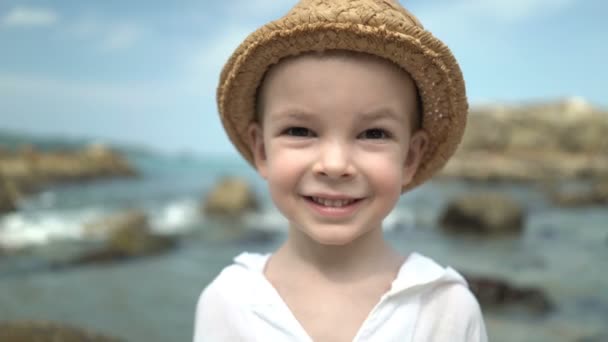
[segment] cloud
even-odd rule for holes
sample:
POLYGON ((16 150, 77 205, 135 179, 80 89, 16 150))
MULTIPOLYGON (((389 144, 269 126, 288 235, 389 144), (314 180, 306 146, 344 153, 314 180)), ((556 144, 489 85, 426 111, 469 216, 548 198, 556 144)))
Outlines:
POLYGON ((112 50, 116 50, 128 48, 135 44, 142 34, 142 29, 132 24, 128 24, 109 28, 106 32, 104 32, 101 45, 102 49, 107 51, 112 50))
POLYGON ((5 26, 10 27, 45 27, 54 25, 59 19, 57 13, 50 9, 27 7, 16 7, 11 10, 1 19, 1 23, 5 26))
POLYGON ((144 35, 145 29, 141 26, 131 22, 113 22, 110 20, 103 20, 95 16, 86 15, 67 25, 62 34, 66 37, 92 43, 101 51, 107 52, 115 50, 120 50, 127 49, 135 45, 144 35))
POLYGON ((6 75, 0 75, 0 97, 13 98, 23 98, 52 99, 57 102, 64 103, 78 103, 112 105, 118 105, 125 108, 136 109, 152 108, 170 102, 175 95, 174 87, 162 84, 84 82, 50 78, 42 76, 28 75, 6 75))

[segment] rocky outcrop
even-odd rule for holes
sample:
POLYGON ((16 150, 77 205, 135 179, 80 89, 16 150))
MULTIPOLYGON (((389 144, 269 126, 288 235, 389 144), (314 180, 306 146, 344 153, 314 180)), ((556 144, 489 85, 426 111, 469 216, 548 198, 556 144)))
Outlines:
POLYGON ((495 310, 506 309, 522 309, 533 314, 545 314, 551 311, 554 307, 552 302, 542 289, 533 287, 521 287, 511 284, 504 280, 496 278, 470 275, 465 275, 470 288, 478 300, 483 309, 495 310))
POLYGON ((87 237, 99 239, 107 239, 112 235, 122 230, 127 230, 133 227, 142 227, 147 229, 148 223, 146 214, 142 211, 137 209, 128 210, 109 215, 95 221, 88 222, 84 224, 83 229, 84 232, 87 237))
POLYGON ((18 193, 13 183, 7 180, 0 173, 0 214, 10 212, 16 210, 17 206, 18 193))
POLYGON ((176 237, 168 236, 162 236, 154 234, 150 231, 147 217, 143 212, 135 210, 117 214, 100 221, 89 224, 86 229, 96 235, 107 235, 106 242, 102 248, 82 254, 66 264, 54 265, 55 268, 85 264, 110 262, 123 260, 131 258, 155 255, 166 252, 176 247, 177 243, 176 237))
POLYGON ((476 193, 469 194, 456 198, 447 205, 440 217, 440 226, 446 231, 453 233, 473 233, 483 235, 493 235, 518 233, 522 231, 524 219, 524 211, 518 203, 506 196, 498 193, 476 193))
POLYGON ((14 321, 0 322, 0 341, 9 341, 54 342, 118 342, 122 340, 120 339, 96 333, 77 327, 66 324, 52 322, 36 321, 14 321))
POLYGON ((245 180, 236 178, 225 178, 219 182, 209 193, 204 202, 203 207, 203 212, 212 217, 232 219, 239 218, 245 213, 258 210, 260 206, 251 186, 245 180))
POLYGON ((47 185, 60 182, 75 182, 114 177, 131 177, 137 174, 135 170, 123 156, 102 145, 92 145, 78 151, 64 152, 45 152, 37 151, 33 146, 25 146, 15 152, 3 151, 0 155, 0 171, 5 181, 10 183, 17 193, 24 194, 36 191, 47 185))
POLYGON ((604 332, 606 333, 600 333, 593 335, 582 337, 577 339, 575 342, 603 342, 608 341, 608 332, 604 332))
POLYGON ((586 184, 566 186, 555 185, 553 189, 549 191, 552 202, 557 205, 567 207, 574 207, 596 205, 608 205, 608 179, 605 180, 586 184))
POLYGON ((608 135, 608 112, 597 110, 579 98, 571 98, 560 102, 514 106, 489 106, 472 109, 469 115, 465 135, 457 152, 440 174, 445 177, 452 177, 478 181, 560 181, 570 179, 608 179, 608 135))

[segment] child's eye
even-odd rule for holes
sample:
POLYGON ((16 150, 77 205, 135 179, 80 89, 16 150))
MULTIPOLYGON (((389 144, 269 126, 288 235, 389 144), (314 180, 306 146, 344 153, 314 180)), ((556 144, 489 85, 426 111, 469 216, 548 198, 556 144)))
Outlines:
POLYGON ((302 127, 290 127, 285 130, 284 133, 285 134, 289 136, 302 137, 310 137, 314 136, 314 133, 310 130, 306 128, 302 127))
POLYGON ((390 137, 390 133, 383 129, 373 128, 375 129, 370 129, 366 130, 359 135, 359 138, 364 139, 386 139, 390 137))

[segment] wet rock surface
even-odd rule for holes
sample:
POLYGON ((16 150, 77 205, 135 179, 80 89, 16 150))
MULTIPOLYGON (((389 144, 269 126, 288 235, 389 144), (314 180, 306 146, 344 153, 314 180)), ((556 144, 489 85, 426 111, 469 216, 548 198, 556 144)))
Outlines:
POLYGON ((577 97, 555 102, 507 106, 498 105, 473 108, 469 114, 465 136, 455 156, 448 163, 440 175, 447 177, 487 182, 506 181, 540 182, 579 179, 608 179, 608 135, 608 113, 593 107, 577 97))
POLYGON ((137 175, 136 170, 130 164, 125 157, 103 145, 90 145, 80 150, 68 151, 42 152, 31 146, 25 146, 16 152, 4 151, 0 154, 0 213, 14 210, 7 203, 6 197, 13 201, 21 196, 38 191, 48 185, 59 183, 69 183, 116 177, 132 177, 137 175))
POLYGON ((92 251, 86 252, 65 263, 60 263, 53 266, 55 269, 60 268, 90 264, 114 262, 134 258, 156 255, 164 253, 174 249, 177 245, 177 237, 158 235, 150 231, 147 217, 143 212, 136 210, 129 211, 110 216, 104 220, 94 223, 91 226, 97 229, 97 233, 104 231, 109 234, 103 247, 92 251))
POLYGON ((255 211, 259 209, 260 205, 251 186, 244 179, 236 178, 224 178, 218 182, 214 188, 209 193, 205 199, 203 205, 203 212, 211 217, 223 219, 237 219, 247 213, 255 211))
POLYGON ((17 206, 16 204, 18 197, 17 191, 14 185, 3 177, 0 173, 0 214, 10 212, 16 210, 17 206))
POLYGON ((61 323, 38 321, 14 321, 4 322, 0 321, 0 341, 15 342, 119 342, 124 340, 96 333, 77 327, 61 323))
POLYGON ((568 187, 564 186, 556 185, 549 191, 549 196, 554 204, 565 207, 575 207, 601 205, 608 205, 608 179, 600 181, 594 182, 577 186, 572 186, 568 187))
POLYGON ((546 314, 553 310, 554 306, 549 298, 542 289, 534 287, 522 287, 511 284, 505 280, 496 278, 472 275, 465 275, 470 288, 478 300, 483 309, 497 310, 498 309, 522 309, 532 314, 546 314))
POLYGON ((508 196, 497 193, 491 193, 477 193, 469 194, 456 198, 447 205, 440 217, 440 225, 444 231, 452 233, 470 233, 489 236, 490 235, 498 235, 519 233, 523 230, 524 215, 524 211, 520 205, 508 196))

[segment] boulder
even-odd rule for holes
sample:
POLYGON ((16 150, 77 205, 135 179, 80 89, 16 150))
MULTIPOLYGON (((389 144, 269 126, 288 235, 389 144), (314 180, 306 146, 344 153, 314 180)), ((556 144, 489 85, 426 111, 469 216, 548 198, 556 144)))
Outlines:
POLYGON ((599 333, 594 335, 586 336, 577 339, 575 342, 604 342, 608 341, 608 332, 604 332, 606 333, 599 333))
POLYGON ((496 278, 468 275, 464 275, 468 283, 471 290, 478 300, 483 309, 495 310, 500 309, 523 309, 532 314, 545 314, 551 311, 554 307, 551 301, 541 288, 529 287, 522 287, 516 286, 504 280, 496 278))
POLYGON ((608 178, 608 156, 605 152, 608 148, 608 113, 592 106, 581 98, 570 98, 559 101, 518 105, 489 105, 482 107, 472 108, 467 120, 467 129, 457 152, 440 173, 443 177, 489 182, 506 181, 544 182, 548 177, 558 181, 577 179, 591 179, 596 180, 608 178))
POLYGON ((69 152, 50 152, 39 155, 35 160, 35 168, 38 174, 49 182, 71 182, 114 177, 128 177, 137 175, 135 171, 130 165, 124 157, 103 145, 96 144, 88 146, 79 151, 69 152))
POLYGON ((600 205, 608 205, 608 179, 605 180, 599 181, 588 184, 568 187, 566 186, 554 186, 554 188, 550 190, 550 196, 553 203, 560 206, 569 207, 574 207, 600 205))
POLYGON ((96 221, 85 223, 83 229, 86 235, 93 238, 101 238, 106 239, 111 235, 118 231, 128 229, 131 227, 147 227, 148 225, 146 214, 142 211, 137 209, 133 209, 109 215, 102 218, 96 221))
POLYGON ((117 338, 92 332, 85 329, 66 324, 60 323, 40 321, 0 321, 0 341, 61 342, 118 342, 123 340, 117 338))
POLYGON ((0 214, 11 212, 16 210, 16 201, 15 195, 16 190, 13 184, 3 178, 3 177, 0 173, 0 214))
POLYGON ((124 157, 102 144, 92 144, 82 150, 80 155, 94 177, 135 176, 138 174, 137 173, 124 157))
POLYGON ((114 177, 128 177, 138 175, 135 170, 122 155, 102 145, 92 145, 80 151, 62 151, 44 152, 36 150, 34 146, 24 145, 15 153, 0 153, 0 173, 7 180, 15 184, 22 194, 27 194, 35 192, 53 183, 67 183, 114 177))
POLYGON ((524 212, 519 204, 507 196, 497 193, 474 193, 457 198, 450 202, 444 210, 440 218, 440 225, 446 231, 456 233, 464 232, 485 235, 492 235, 510 233, 518 233, 522 231, 524 220, 524 212))
POLYGON ((155 255, 166 252, 174 248, 177 244, 177 238, 170 236, 163 236, 151 233, 146 215, 140 211, 130 211, 111 216, 105 220, 90 226, 96 228, 98 234, 109 234, 106 243, 102 248, 82 254, 66 264, 62 264, 54 265, 54 269, 69 266, 96 263, 102 263, 123 260, 131 258, 155 255), (107 223, 104 228, 102 222, 107 223), (101 232, 102 228, 106 232, 101 232))
POLYGON ((241 217, 245 213, 258 210, 260 206, 254 192, 249 184, 245 180, 236 178, 225 178, 218 183, 209 193, 204 202, 203 207, 204 213, 210 216, 215 217, 232 219, 241 217))
POLYGON ((175 247, 175 238, 168 236, 162 236, 151 233, 147 225, 147 219, 145 224, 127 226, 117 230, 111 235, 108 241, 107 249, 114 251, 127 257, 134 257, 158 254, 169 250, 175 247))

